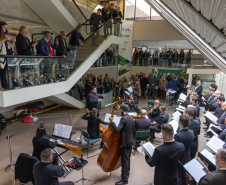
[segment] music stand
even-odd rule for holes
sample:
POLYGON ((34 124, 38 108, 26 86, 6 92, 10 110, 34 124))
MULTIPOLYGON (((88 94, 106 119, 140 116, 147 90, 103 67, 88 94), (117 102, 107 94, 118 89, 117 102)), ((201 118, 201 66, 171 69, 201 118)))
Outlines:
POLYGON ((92 183, 96 184, 96 181, 91 180, 86 178, 84 178, 84 173, 83 168, 87 163, 88 165, 88 161, 84 160, 83 158, 83 154, 81 154, 81 158, 80 158, 83 163, 83 165, 81 167, 77 168, 72 168, 78 171, 81 169, 82 169, 82 178, 74 182, 74 183, 78 183, 78 182, 82 181, 82 185, 84 185, 84 181, 94 182, 92 183))

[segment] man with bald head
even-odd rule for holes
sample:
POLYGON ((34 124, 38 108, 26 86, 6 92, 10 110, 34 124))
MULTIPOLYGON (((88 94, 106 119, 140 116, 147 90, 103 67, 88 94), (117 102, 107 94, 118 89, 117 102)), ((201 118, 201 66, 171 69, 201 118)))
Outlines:
POLYGON ((149 116, 149 120, 150 118, 152 122, 157 120, 158 119, 160 115, 159 104, 159 100, 155 100, 154 105, 154 106, 150 111, 149 116))
POLYGON ((149 130, 150 126, 152 126, 152 123, 150 119, 147 119, 147 111, 143 109, 142 111, 141 109, 141 118, 137 118, 135 121, 135 127, 136 131, 141 130, 149 130))
MULTIPOLYGON (((207 174, 207 175, 200 179, 199 183, 197 184, 202 185, 225 185, 226 183, 226 149, 222 149, 218 151, 215 157, 217 170, 216 170, 212 172, 207 174)), ((191 180, 190 185, 194 185, 195 183, 192 179, 191 177, 188 178, 191 180)))

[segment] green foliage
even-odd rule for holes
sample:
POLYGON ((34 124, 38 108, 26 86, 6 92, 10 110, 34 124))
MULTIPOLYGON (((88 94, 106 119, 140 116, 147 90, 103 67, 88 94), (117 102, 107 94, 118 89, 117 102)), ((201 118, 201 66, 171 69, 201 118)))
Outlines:
POLYGON ((189 74, 187 74, 187 69, 190 67, 188 66, 185 67, 181 69, 179 77, 181 78, 181 76, 184 76, 184 78, 188 78, 189 76, 189 74))

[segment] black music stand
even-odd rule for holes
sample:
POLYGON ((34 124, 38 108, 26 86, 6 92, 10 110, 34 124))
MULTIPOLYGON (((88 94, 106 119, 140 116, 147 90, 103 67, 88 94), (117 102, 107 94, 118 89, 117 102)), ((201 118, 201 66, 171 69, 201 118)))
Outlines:
POLYGON ((86 178, 84 178, 84 173, 83 168, 87 163, 88 165, 88 161, 84 160, 83 158, 83 154, 81 154, 81 158, 80 158, 83 164, 81 167, 77 168, 72 168, 78 171, 81 169, 82 169, 82 178, 74 182, 74 183, 78 183, 78 182, 82 181, 82 185, 84 185, 84 181, 89 181, 94 183, 95 185, 96 183, 97 182, 86 178))

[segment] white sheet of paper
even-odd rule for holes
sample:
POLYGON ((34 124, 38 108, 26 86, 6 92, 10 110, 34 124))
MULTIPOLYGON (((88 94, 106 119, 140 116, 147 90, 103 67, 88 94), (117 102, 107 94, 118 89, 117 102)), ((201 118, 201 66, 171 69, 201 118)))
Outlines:
MULTIPOLYGON (((110 122, 109 117, 111 117, 111 114, 107 113, 106 113, 105 117, 104 122, 110 122)), ((117 117, 117 115, 114 115, 114 117, 117 117)))
POLYGON ((217 121, 218 118, 210 112, 208 110, 204 116, 205 117, 206 117, 211 120, 213 121, 217 121))
POLYGON ((182 110, 185 110, 185 107, 181 106, 180 104, 178 108, 182 110))
POLYGON ((213 124, 210 124, 210 125, 207 131, 208 133, 210 131, 211 132, 215 135, 214 136, 218 137, 218 135, 214 130, 213 131, 211 127, 213 126, 214 127, 218 127, 213 124))
POLYGON ((127 91, 123 91, 129 96, 130 96, 130 93, 127 91))
POLYGON ((65 125, 61 124, 55 124, 53 135, 56 136, 68 139, 70 139, 71 132, 72 130, 72 126, 65 125))
POLYGON ((144 154, 144 151, 142 147, 140 146, 141 147, 137 147, 137 151, 142 154, 144 154))
POLYGON ((155 148, 150 142, 148 142, 144 144, 141 146, 145 149, 146 153, 150 156, 149 157, 153 156, 153 155, 155 148))
POLYGON ((217 153, 218 150, 223 148, 224 142, 215 136, 214 136, 206 143, 206 147, 207 145, 213 152, 217 153))
POLYGON ((114 116, 113 121, 116 125, 118 128, 121 118, 122 117, 115 117, 114 116))
POLYGON ((207 171, 205 167, 198 161, 199 160, 195 158, 193 159, 184 165, 185 169, 189 172, 196 182, 200 182, 199 181, 202 177, 206 175, 206 172, 204 172, 207 171), (205 169, 205 171, 203 170, 205 169))
POLYGON ((177 92, 172 89, 168 89, 167 91, 172 94, 175 94, 177 92))
POLYGON ((200 152, 203 156, 204 156, 216 166, 216 163, 215 156, 207 150, 205 148, 204 150, 200 152))
POLYGON ((133 91, 132 87, 128 87, 127 90, 132 93, 133 91))
POLYGON ((183 93, 181 93, 179 97, 179 99, 183 100, 184 102, 186 100, 187 96, 183 93))
POLYGON ((181 114, 179 111, 176 111, 173 115, 173 117, 175 121, 179 121, 179 118, 181 114))
POLYGON ((173 120, 169 122, 170 126, 171 124, 174 130, 174 135, 175 135, 179 125, 178 126, 178 121, 173 120))

